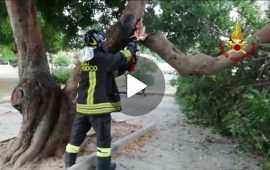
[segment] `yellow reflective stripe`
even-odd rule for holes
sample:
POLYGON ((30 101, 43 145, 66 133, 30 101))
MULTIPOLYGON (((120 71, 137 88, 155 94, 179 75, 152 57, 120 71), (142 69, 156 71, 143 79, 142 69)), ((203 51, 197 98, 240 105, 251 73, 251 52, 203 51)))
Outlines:
POLYGON ((77 102, 76 107, 76 111, 80 113, 89 114, 94 114, 105 113, 119 111, 121 110, 121 107, 120 102, 117 102, 113 103, 102 103, 89 105, 87 104, 78 104, 77 102))
POLYGON ((91 45, 96 46, 97 45, 97 41, 93 38, 92 39, 93 42, 89 43, 91 45))
POLYGON ((76 111, 80 113, 91 114, 99 114, 112 112, 116 111, 120 111, 121 109, 120 105, 119 107, 111 108, 98 109, 92 110, 83 109, 77 108, 76 111))
POLYGON ((128 50, 121 50, 120 53, 121 53, 126 57, 128 61, 131 59, 131 52, 128 50))
POLYGON ((89 86, 87 100, 87 104, 93 104, 94 93, 96 85, 96 73, 94 70, 93 72, 89 72, 89 86))
POLYGON ((97 147, 97 151, 98 150, 102 152, 107 152, 111 153, 111 148, 103 148, 97 147))
POLYGON ((97 157, 110 157, 111 155, 111 148, 101 148, 97 147, 97 157))
POLYGON ((66 146, 66 152, 71 153, 78 153, 80 149, 80 147, 78 146, 73 145, 69 144, 66 146))
POLYGON ((103 113, 117 111, 121 109, 120 105, 119 107, 110 108, 98 109, 92 109, 94 110, 88 109, 81 109, 79 108, 75 109, 79 112, 92 114, 90 113, 103 113))
POLYGON ((89 85, 87 97, 87 103, 90 104, 90 99, 91 101, 90 96, 91 98, 92 84, 92 72, 89 72, 88 76, 89 80, 89 85))
POLYGON ((115 107, 120 106, 120 102, 116 102, 114 103, 101 103, 89 105, 87 104, 78 104, 77 102, 76 107, 79 108, 85 108, 87 109, 96 108, 111 107, 115 107))
POLYGON ((89 111, 94 110, 105 110, 103 109, 109 110, 113 110, 117 108, 121 107, 120 104, 119 106, 109 107, 93 108, 84 108, 76 107, 77 110, 91 110, 89 111))

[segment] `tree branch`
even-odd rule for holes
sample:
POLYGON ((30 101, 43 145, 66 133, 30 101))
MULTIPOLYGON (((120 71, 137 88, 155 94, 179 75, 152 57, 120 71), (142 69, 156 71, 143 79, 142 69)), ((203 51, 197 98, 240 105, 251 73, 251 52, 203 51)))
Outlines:
MULTIPOLYGON (((204 54, 197 54, 193 56, 188 56, 175 47, 175 45, 170 42, 161 32, 162 31, 158 31, 148 35, 148 36, 142 44, 156 52, 169 64, 177 70, 180 74, 184 76, 195 75, 210 75, 217 72, 236 64, 229 59, 221 55, 216 57, 214 57, 204 54)), ((256 37, 259 39, 260 43, 270 43, 270 24, 268 24, 248 40, 250 42, 256 37)), ((244 56, 234 52, 230 53, 229 57, 234 56, 240 57, 244 56)), ((248 52, 251 50, 251 42, 244 50, 248 52)))
POLYGON ((108 29, 106 32, 106 42, 105 47, 106 51, 113 53, 117 52, 125 47, 127 42, 128 38, 132 35, 133 29, 137 20, 138 19, 142 17, 145 9, 146 4, 149 0, 129 0, 123 13, 121 16, 119 21, 108 29))

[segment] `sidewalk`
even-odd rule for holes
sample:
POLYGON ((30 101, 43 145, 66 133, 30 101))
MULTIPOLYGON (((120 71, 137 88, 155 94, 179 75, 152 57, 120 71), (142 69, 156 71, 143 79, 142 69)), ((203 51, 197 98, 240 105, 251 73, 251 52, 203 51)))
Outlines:
POLYGON ((10 105, 12 104, 5 102, 6 103, 1 103, 0 101, 0 142, 3 141, 13 138, 17 136, 21 125, 22 117, 20 113, 15 109, 10 105))
MULTIPOLYGON (((205 128, 186 123, 186 116, 178 109, 178 105, 174 101, 173 97, 165 97, 159 107, 150 113, 142 116, 134 117, 122 116, 123 119, 132 122, 141 122, 147 124, 153 121, 156 121, 157 130, 152 134, 152 138, 142 147, 140 151, 129 153, 121 152, 114 161, 118 164, 117 170, 237 170, 257 170, 261 169, 259 166, 258 156, 253 156, 249 153, 242 153, 237 149, 237 145, 232 143, 230 140, 218 134, 214 134, 210 128, 205 128)), ((115 114, 114 116, 122 117, 118 114, 115 114)))
POLYGON ((9 65, 0 65, 0 70, 1 70, 0 74, 0 78, 10 78, 8 79, 12 78, 17 79, 18 77, 18 67, 13 67, 9 65))

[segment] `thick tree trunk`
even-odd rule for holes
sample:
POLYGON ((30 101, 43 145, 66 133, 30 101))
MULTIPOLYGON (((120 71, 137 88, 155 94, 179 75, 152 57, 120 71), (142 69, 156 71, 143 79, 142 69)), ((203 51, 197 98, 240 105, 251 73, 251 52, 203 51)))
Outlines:
MULTIPOLYGON (((178 71, 182 76, 199 75, 209 75, 215 73, 231 66, 235 65, 236 63, 221 55, 216 57, 214 57, 204 54, 197 54, 193 56, 188 56, 182 52, 163 35, 161 31, 157 31, 148 35, 143 44, 147 47, 158 53, 164 60, 178 71)), ((255 38, 259 40, 259 43, 270 43, 270 24, 268 24, 249 39, 249 45, 245 49, 247 52, 251 50, 251 41, 255 38)), ((230 57, 231 56, 243 57, 237 53, 230 53, 230 57)))
POLYGON ((51 77, 50 74, 46 55, 43 46, 41 33, 37 18, 36 9, 34 1, 32 0, 23 1, 19 0, 6 0, 6 5, 10 19, 17 47, 19 63, 19 83, 12 93, 11 102, 14 107, 22 114, 23 119, 19 134, 9 147, 4 159, 6 163, 15 164, 15 168, 21 166, 23 163, 36 157, 39 152, 41 151, 51 132, 58 117, 58 104, 60 93, 60 88, 51 77))

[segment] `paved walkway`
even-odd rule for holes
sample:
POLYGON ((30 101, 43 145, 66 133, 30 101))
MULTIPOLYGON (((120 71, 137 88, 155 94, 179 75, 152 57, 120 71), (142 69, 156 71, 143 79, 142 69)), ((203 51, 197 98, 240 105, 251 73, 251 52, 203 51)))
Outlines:
POLYGON ((0 65, 0 71, 1 69, 0 74, 0 78, 18 78, 18 67, 13 67, 9 65, 0 65))
POLYGON ((195 125, 187 124, 185 115, 178 109, 178 105, 175 104, 173 97, 165 97, 159 107, 149 114, 137 117, 131 117, 114 113, 113 117, 119 119, 121 118, 130 122, 135 122, 148 123, 153 121, 157 121, 157 129, 150 140, 139 152, 131 153, 121 153, 116 159, 118 166, 117 170, 259 170, 258 161, 255 157, 249 154, 238 151, 235 144, 233 144, 227 139, 218 134, 213 134, 211 130, 212 129, 199 127, 195 125))
POLYGON ((22 117, 18 111, 12 107, 10 103, 4 102, 6 103, 1 103, 0 101, 0 142, 17 136, 19 131, 22 119, 22 117))
MULTIPOLYGON (((0 142, 11 138, 16 137, 19 131, 22 119, 22 117, 18 111, 11 106, 10 101, 10 96, 1 96, 0 94, 0 142)), ((13 67, 9 65, 0 65, 0 88, 2 88, 10 90, 10 91, 5 92, 6 95, 11 94, 12 90, 12 88, 1 87, 3 86, 7 86, 7 83, 1 83, 1 81, 6 80, 12 80, 14 81, 18 79, 18 67, 13 67)))

